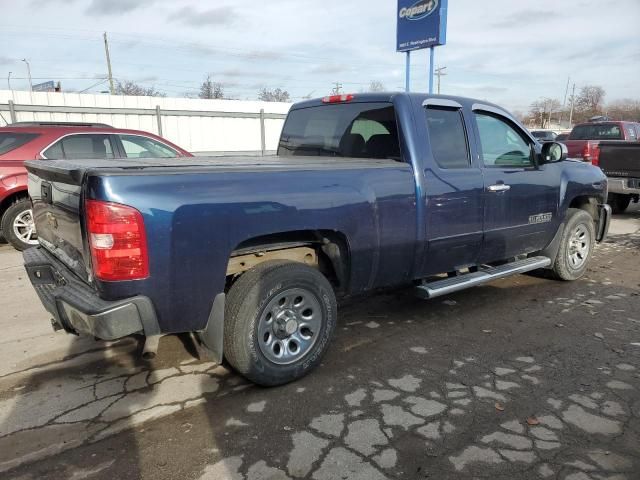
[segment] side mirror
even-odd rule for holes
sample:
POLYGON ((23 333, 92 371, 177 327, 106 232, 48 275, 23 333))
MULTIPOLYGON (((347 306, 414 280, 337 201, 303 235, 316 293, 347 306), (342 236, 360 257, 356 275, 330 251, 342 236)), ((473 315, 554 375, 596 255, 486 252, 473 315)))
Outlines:
POLYGON ((568 153, 567 146, 563 143, 553 142, 546 142, 542 145, 541 154, 541 163, 553 163, 562 161, 567 159, 568 153))

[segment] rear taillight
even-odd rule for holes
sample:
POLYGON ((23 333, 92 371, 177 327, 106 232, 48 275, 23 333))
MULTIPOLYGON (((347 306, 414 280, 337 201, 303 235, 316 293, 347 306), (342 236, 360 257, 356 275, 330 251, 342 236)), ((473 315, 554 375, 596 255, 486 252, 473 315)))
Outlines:
POLYGON ((592 165, 598 166, 599 164, 599 156, 600 152, 599 145, 593 145, 592 148, 591 157, 591 161, 592 165))
POLYGON ((86 222, 94 274, 96 278, 107 281, 139 280, 149 277, 148 252, 143 217, 139 211, 129 206, 115 203, 92 200, 87 200, 85 204, 86 212, 86 222))
POLYGON ((342 95, 336 95, 326 96, 322 98, 322 102, 325 103, 338 103, 349 102, 353 100, 355 95, 351 94, 344 94, 342 95))

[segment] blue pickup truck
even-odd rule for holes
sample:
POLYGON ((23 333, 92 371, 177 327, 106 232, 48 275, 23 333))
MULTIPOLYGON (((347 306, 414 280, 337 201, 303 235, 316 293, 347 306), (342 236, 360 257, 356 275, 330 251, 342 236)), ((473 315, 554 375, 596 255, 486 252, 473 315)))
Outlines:
POLYGON ((608 229, 607 181, 600 169, 589 164, 567 161, 565 146, 552 142, 540 144, 506 110, 484 101, 426 94, 378 93, 327 97, 294 104, 285 122, 276 157, 255 157, 30 161, 26 164, 40 246, 24 251, 26 270, 56 329, 113 339, 139 333, 146 337, 145 355, 154 356, 160 335, 178 332, 194 332, 203 349, 219 362, 224 357, 237 371, 261 385, 277 385, 299 378, 319 363, 336 328, 337 299, 400 285, 412 286, 420 297, 431 298, 514 274, 548 268, 558 279, 573 280, 584 274, 595 243, 603 239, 608 229))

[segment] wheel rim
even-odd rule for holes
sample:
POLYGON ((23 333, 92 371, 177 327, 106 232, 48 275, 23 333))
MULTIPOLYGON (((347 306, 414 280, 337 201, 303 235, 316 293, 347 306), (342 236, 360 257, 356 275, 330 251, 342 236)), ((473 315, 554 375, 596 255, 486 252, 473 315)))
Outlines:
POLYGON ((21 241, 30 245, 35 245, 38 243, 35 225, 33 218, 32 210, 28 209, 20 213, 14 218, 13 225, 13 231, 15 236, 21 241))
POLYGON ((569 240, 569 254, 568 256, 570 265, 574 269, 578 269, 582 267, 587 260, 589 254, 591 242, 589 231, 585 225, 581 224, 576 227, 569 240))
POLYGON ((299 360, 308 354, 317 341, 323 321, 323 314, 319 300, 309 291, 298 288, 291 288, 283 291, 274 296, 262 311, 258 326, 258 340, 260 351, 270 361, 276 364, 283 365, 290 364, 299 360))

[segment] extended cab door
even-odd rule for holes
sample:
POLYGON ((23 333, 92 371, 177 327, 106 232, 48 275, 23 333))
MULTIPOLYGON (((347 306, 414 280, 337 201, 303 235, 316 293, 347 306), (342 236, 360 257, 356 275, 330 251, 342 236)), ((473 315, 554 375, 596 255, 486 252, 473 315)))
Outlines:
POLYGON ((554 164, 537 165, 534 140, 506 113, 492 106, 474 105, 473 111, 484 180, 484 241, 480 258, 481 263, 508 259, 517 255, 533 252, 544 248, 552 239, 558 227, 558 209, 560 182, 560 169, 554 164))
POLYGON ((469 142, 470 135, 462 106, 453 100, 429 98, 423 102, 422 115, 426 122, 417 121, 418 128, 424 128, 428 140, 423 167, 426 195, 425 217, 427 248, 421 271, 422 276, 457 270, 476 265, 482 244, 483 200, 483 182, 482 173, 477 161, 472 158, 469 142))

